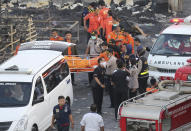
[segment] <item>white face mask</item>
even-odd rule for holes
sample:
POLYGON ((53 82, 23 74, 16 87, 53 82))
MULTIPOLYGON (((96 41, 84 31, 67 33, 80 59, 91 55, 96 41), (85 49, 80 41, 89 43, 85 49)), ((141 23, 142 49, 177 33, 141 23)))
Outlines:
POLYGON ((95 40, 96 38, 96 36, 91 36, 91 39, 95 40))
POLYGON ((99 64, 105 68, 106 68, 106 62, 103 62, 99 64))

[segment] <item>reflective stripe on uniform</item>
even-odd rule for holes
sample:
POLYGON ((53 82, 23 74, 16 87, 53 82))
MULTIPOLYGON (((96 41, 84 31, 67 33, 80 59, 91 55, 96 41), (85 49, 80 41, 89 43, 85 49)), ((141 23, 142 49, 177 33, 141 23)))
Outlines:
POLYGON ((147 71, 140 73, 140 75, 144 75, 150 73, 147 71))

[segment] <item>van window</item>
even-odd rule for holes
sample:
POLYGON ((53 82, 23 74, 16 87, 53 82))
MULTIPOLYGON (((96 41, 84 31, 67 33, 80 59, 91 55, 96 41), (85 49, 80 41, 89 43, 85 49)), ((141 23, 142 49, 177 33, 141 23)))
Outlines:
POLYGON ((30 99, 31 93, 32 84, 31 83, 15 82, 0 82, 0 107, 16 107, 23 106, 27 105, 30 99))
POLYGON ((61 61, 55 64, 46 71, 43 74, 43 79, 44 79, 47 90, 48 93, 52 91, 57 85, 69 75, 69 70, 68 66, 66 62, 62 62, 62 59, 61 61))
POLYGON ((191 56, 191 35, 186 35, 170 34, 162 34, 162 36, 161 34, 153 47, 151 51, 151 54, 161 55, 176 56, 176 55, 180 56, 180 55, 184 56, 188 55, 191 56))
POLYGON ((34 92, 33 101, 36 100, 40 99, 39 98, 44 96, 44 90, 41 78, 39 77, 36 81, 35 88, 34 92))

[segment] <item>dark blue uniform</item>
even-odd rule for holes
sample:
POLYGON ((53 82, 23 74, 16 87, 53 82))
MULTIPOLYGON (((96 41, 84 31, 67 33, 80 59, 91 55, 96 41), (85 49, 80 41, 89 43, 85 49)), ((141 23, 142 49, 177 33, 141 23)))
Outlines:
POLYGON ((69 131, 69 127, 70 123, 69 116, 71 114, 71 110, 67 104, 66 104, 63 106, 56 105, 53 110, 54 117, 55 117, 58 130, 59 131, 69 131))
POLYGON ((129 96, 127 95, 129 94, 128 81, 125 79, 129 76, 130 76, 129 72, 121 70, 122 69, 119 69, 113 73, 112 77, 112 81, 114 84, 114 95, 115 111, 115 117, 117 120, 117 114, 118 108, 121 103, 122 102, 128 99, 129 96))

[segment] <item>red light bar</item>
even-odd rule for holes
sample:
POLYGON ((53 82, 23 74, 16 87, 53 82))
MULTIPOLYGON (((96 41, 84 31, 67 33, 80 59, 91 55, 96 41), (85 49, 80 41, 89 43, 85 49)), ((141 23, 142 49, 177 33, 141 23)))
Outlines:
POLYGON ((180 18, 174 18, 169 20, 171 21, 169 22, 174 23, 183 23, 184 21, 184 19, 180 18))

